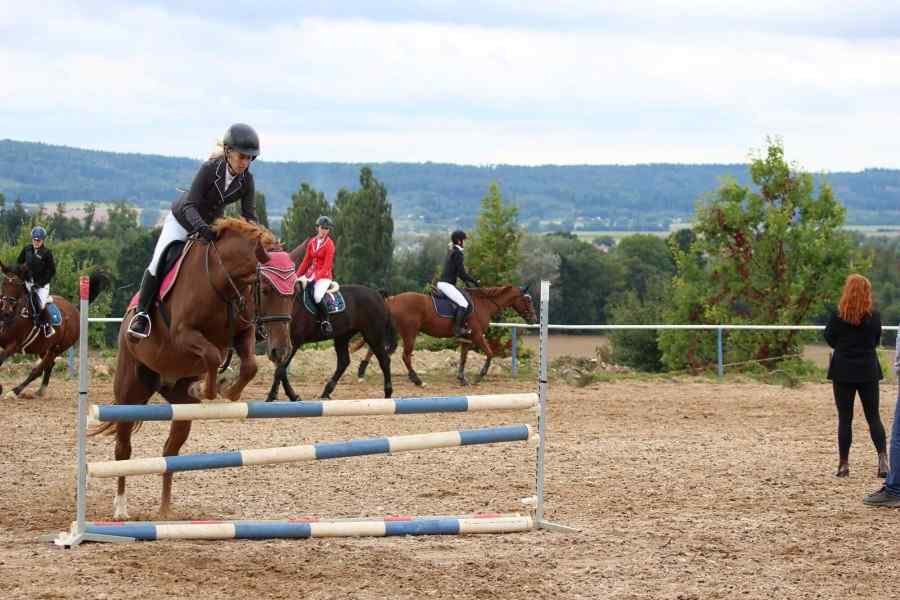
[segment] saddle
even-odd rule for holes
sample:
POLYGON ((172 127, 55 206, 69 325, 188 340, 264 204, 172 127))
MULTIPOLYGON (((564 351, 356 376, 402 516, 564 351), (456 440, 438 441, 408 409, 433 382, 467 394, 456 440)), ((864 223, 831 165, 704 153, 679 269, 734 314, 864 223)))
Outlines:
MULTIPOLYGON (((323 299, 327 313, 332 314, 343 312, 346 308, 346 303, 337 282, 332 281, 323 299)), ((314 285, 308 285, 309 281, 306 277, 300 276, 297 282, 301 284, 301 291, 299 292, 302 297, 303 305, 310 314, 317 315, 318 313, 313 295, 314 285)))
MULTIPOLYGON (((180 272, 180 268, 187 253, 193 244, 193 240, 183 241, 176 240, 170 243, 164 251, 158 267, 156 277, 162 277, 157 297, 157 302, 162 302, 168 293, 172 288, 180 272)), ((126 310, 130 310, 137 306, 139 291, 134 294, 126 310)))
MULTIPOLYGON (((57 327, 62 324, 62 314, 59 308, 53 301, 52 295, 48 300, 45 306, 50 317, 51 326, 57 327)), ((29 293, 29 307, 32 312, 26 315, 23 310, 21 317, 30 318, 31 314, 35 314, 37 312, 36 307, 37 297, 35 292, 29 293)))
MULTIPOLYGON (((455 303, 436 287, 432 287, 430 295, 436 312, 440 317, 449 318, 453 318, 458 307, 455 303)), ((460 291, 469 303, 465 313, 465 318, 468 318, 474 310, 474 302, 470 294, 466 290, 462 289, 460 291)))

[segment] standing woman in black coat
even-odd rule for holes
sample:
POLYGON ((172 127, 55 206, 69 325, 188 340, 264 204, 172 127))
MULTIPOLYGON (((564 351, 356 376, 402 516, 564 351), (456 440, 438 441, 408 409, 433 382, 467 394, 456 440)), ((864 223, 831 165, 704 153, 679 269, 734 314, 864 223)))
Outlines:
POLYGON ((825 340, 834 349, 828 371, 828 379, 832 381, 834 397, 838 414, 838 431, 839 463, 836 476, 845 477, 849 475, 849 452, 852 441, 852 426, 854 397, 858 393, 868 424, 871 438, 878 454, 878 476, 885 477, 888 471, 885 432, 879 413, 879 383, 883 376, 877 353, 881 335, 881 321, 879 312, 874 309, 871 285, 868 279, 858 274, 851 274, 847 277, 836 315, 832 315, 825 331, 825 340))
POLYGON ((258 222, 255 206, 255 185, 253 176, 249 170, 250 163, 259 155, 260 145, 257 133, 249 125, 238 123, 228 128, 221 144, 222 148, 216 152, 200 167, 189 190, 173 203, 156 244, 150 264, 143 275, 138 298, 137 311, 129 325, 128 334, 136 338, 145 338, 150 335, 151 323, 149 312, 159 288, 160 281, 166 273, 158 273, 163 252, 173 241, 182 241, 195 234, 206 241, 215 241, 216 235, 211 226, 214 221, 223 216, 225 205, 240 201, 242 217, 251 222, 258 222))

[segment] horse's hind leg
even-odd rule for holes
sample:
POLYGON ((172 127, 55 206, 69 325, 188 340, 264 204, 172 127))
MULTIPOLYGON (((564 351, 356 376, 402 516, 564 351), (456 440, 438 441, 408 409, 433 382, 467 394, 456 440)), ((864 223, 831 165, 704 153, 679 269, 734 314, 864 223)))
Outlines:
MULTIPOLYGON (((38 364, 30 372, 26 379, 11 391, 18 397, 22 392, 30 383, 36 379, 48 369, 52 370, 54 360, 55 356, 48 352, 43 356, 38 364)), ((49 379, 49 375, 45 375, 45 379, 49 379)))
POLYGON ((358 367, 357 376, 358 379, 361 383, 364 379, 366 371, 373 354, 373 352, 370 347, 367 351, 365 358, 361 360, 358 367))
POLYGON ((377 350, 376 355, 383 374, 384 390, 384 398, 391 398, 393 389, 392 385, 390 367, 390 357, 384 349, 385 348, 376 346, 377 350))
MULTIPOLYGON (((127 460, 131 458, 132 451, 131 440, 131 435, 136 423, 130 422, 120 422, 115 424, 116 432, 115 460, 127 460)), ((117 478, 117 491, 114 500, 114 513, 113 518, 117 520, 125 520, 129 518, 127 506, 126 487, 126 477, 122 476, 117 478)))
MULTIPOLYGON (((163 449, 163 456, 177 456, 182 446, 190 433, 192 421, 170 421, 170 432, 163 449)), ((188 378, 178 381, 172 388, 161 392, 167 401, 174 404, 181 403, 191 403, 197 401, 188 395, 187 390, 191 382, 188 378)), ((164 473, 161 500, 159 513, 161 517, 167 516, 170 512, 171 503, 172 473, 164 473)))
POLYGON ((49 384, 55 362, 55 356, 53 361, 44 369, 41 385, 37 393, 37 398, 42 398, 44 397, 49 384))
POLYGON ((458 383, 462 386, 467 386, 468 383, 465 377, 465 366, 467 361, 468 349, 468 345, 461 344, 460 349, 460 355, 458 371, 457 376, 458 383))
POLYGON ((424 384, 414 369, 412 363, 412 354, 414 350, 415 342, 415 333, 411 336, 404 334, 403 339, 403 353, 402 358, 408 372, 408 379, 417 386, 424 387, 424 384))
POLYGON ((334 346, 337 357, 337 364, 335 372, 327 383, 322 393, 321 398, 326 399, 330 399, 331 395, 339 380, 350 363, 349 349, 348 345, 349 339, 347 336, 342 336, 335 339, 334 346))

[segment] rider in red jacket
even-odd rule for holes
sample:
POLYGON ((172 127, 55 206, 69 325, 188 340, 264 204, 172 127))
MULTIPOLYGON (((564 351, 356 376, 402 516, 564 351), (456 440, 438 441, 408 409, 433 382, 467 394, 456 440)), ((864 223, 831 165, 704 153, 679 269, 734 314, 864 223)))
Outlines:
POLYGON ((333 329, 328 317, 327 309, 323 301, 325 294, 333 279, 333 264, 335 252, 334 244, 330 236, 330 232, 334 225, 331 219, 326 216, 320 216, 317 220, 317 235, 308 241, 304 258, 297 269, 297 277, 305 277, 309 283, 314 285, 313 292, 313 297, 316 304, 323 334, 327 337, 333 336, 333 329))

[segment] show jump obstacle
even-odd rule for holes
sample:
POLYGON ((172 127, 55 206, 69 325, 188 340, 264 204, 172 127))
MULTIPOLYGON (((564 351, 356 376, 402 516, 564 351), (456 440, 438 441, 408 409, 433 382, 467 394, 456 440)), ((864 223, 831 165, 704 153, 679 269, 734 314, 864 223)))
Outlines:
POLYGON ((521 531, 539 528, 557 531, 576 531, 544 520, 544 468, 547 379, 547 337, 549 282, 541 281, 540 358, 538 393, 505 394, 445 397, 295 402, 125 406, 101 405, 91 406, 91 417, 100 422, 282 418, 415 414, 530 409, 538 413, 537 431, 527 424, 284 447, 88 463, 85 458, 88 396, 88 279, 81 278, 81 321, 77 439, 77 484, 76 519, 69 532, 40 537, 63 547, 74 547, 84 541, 121 542, 170 539, 253 539, 494 533, 521 531), (132 522, 86 522, 86 477, 102 478, 309 461, 480 444, 525 441, 537 437, 535 496, 530 499, 534 514, 485 514, 421 517, 397 516, 374 519, 298 519, 273 521, 132 522))

